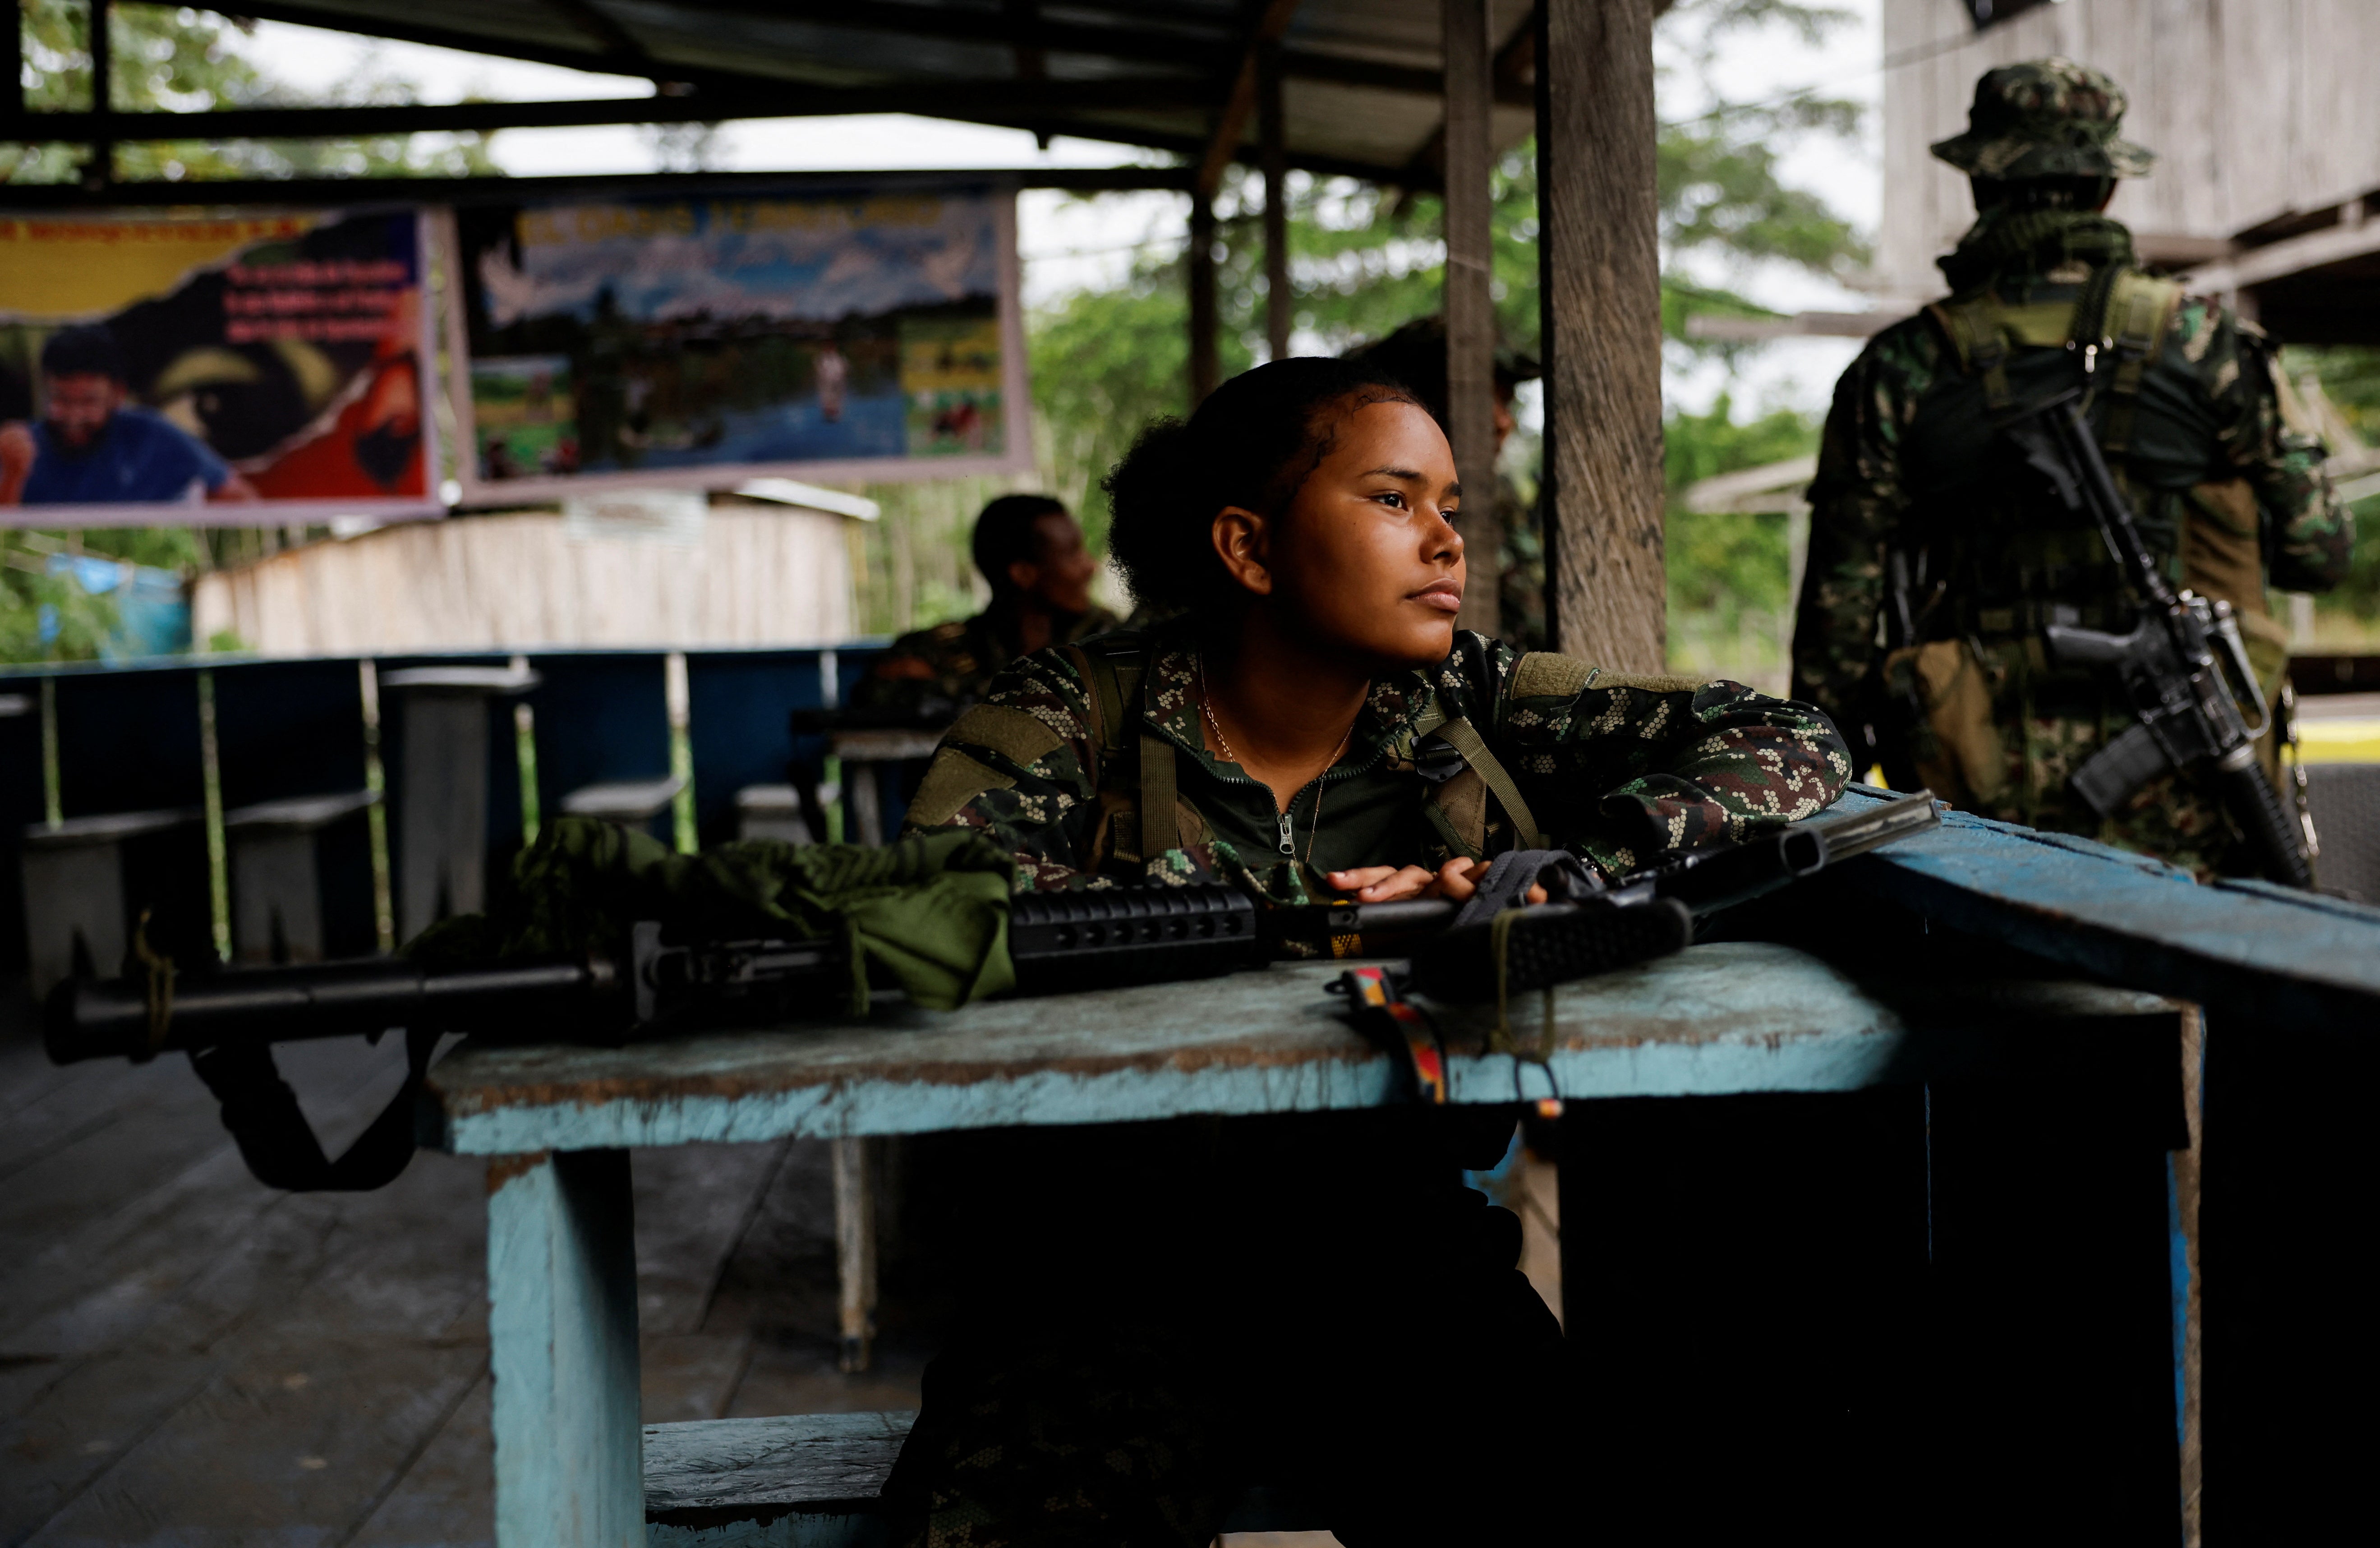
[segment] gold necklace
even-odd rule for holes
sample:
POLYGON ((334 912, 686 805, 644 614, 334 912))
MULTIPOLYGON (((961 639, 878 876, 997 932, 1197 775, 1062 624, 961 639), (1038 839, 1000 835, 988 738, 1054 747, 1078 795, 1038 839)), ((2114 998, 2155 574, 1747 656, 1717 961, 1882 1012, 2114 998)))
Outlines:
MULTIPOLYGON (((1323 769, 1316 777, 1316 800, 1305 860, 1310 869, 1312 851, 1318 837, 1320 811, 1324 783, 1328 773, 1342 758, 1351 743, 1354 722, 1352 720, 1339 745, 1323 769)), ((1245 768, 1231 747, 1214 713, 1201 655, 1197 667, 1201 713, 1216 738, 1218 748, 1227 760, 1245 768)), ((1289 813, 1281 811, 1281 852, 1296 859, 1289 813)))

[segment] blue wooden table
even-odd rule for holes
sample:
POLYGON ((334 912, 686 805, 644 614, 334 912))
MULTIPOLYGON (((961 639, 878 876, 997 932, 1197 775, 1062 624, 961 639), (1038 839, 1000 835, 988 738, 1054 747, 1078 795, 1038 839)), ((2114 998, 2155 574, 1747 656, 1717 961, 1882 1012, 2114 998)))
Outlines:
MULTIPOLYGON (((423 1119, 434 1145, 489 1158, 489 1258, 499 1541, 504 1548, 622 1548, 643 1542, 635 1271, 627 1147, 1157 1119, 1188 1114, 1249 1115, 1364 1108, 1399 1100, 1391 1065, 1352 1030, 1327 987, 1335 967, 1290 965, 1192 983, 983 1004, 949 1015, 883 1006, 869 1022, 693 1037, 625 1048, 464 1046, 432 1071, 423 1119)), ((1444 1011, 1454 1099, 1495 1103, 1557 1091, 1574 1105, 1604 1099, 1849 1091, 1920 1079, 1931 1057, 1956 1045, 1979 1006, 1969 997, 1957 1015, 1938 1016, 1939 995, 1871 993, 1817 958, 1781 945, 1741 942, 1711 945, 1560 991, 1550 1072, 1480 1052, 1490 1011, 1444 1011)), ((2072 1018, 2170 1015, 2168 1003, 2135 992, 2067 984, 2009 985, 1996 1015, 2021 1020, 2050 1007, 2072 1018)))

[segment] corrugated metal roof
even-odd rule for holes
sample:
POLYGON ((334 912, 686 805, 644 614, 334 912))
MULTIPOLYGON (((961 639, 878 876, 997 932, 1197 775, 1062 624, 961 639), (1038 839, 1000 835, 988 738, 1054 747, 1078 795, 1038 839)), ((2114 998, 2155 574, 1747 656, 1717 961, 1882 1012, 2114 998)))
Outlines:
MULTIPOLYGON (((915 88, 919 114, 1196 152, 1207 144, 1267 6, 1222 0, 278 0, 241 9, 266 18, 552 63, 742 93, 781 86, 915 88)), ((1291 16, 1282 42, 1285 139, 1293 165, 1430 181, 1439 123, 1439 0, 1304 0, 1291 16)), ((1529 0, 1490 0, 1493 33, 1509 54, 1497 127, 1499 143, 1517 141, 1532 126, 1524 91, 1529 0)), ((1252 148, 1258 130, 1251 114, 1241 142, 1252 148)))

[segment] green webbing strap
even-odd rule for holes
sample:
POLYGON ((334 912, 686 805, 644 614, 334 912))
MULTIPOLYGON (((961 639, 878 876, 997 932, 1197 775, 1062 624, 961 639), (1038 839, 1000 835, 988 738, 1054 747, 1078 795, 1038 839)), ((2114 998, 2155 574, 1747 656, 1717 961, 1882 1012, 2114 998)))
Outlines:
POLYGON ((1436 733, 1462 756, 1468 766, 1480 774, 1517 828, 1520 847, 1529 850, 1550 847, 1512 779, 1467 719, 1457 718, 1439 727, 1436 733))
POLYGON ((2009 349, 1999 324, 1998 301, 1988 294, 1962 303, 1937 303, 1928 308, 1943 329, 1964 369, 1981 374, 1988 406, 1996 412, 2006 409, 2012 399, 2006 369, 2009 349))
MULTIPOLYGON (((1063 647, 1085 682, 1096 719, 1099 769, 1092 771, 1095 785, 1101 788, 1121 788, 1121 781, 1111 777, 1125 747, 1125 726, 1135 716, 1145 663, 1104 651, 1095 652, 1072 645, 1063 647)), ((1136 794, 1142 860, 1152 859, 1179 845, 1175 815, 1177 782, 1172 745, 1144 729, 1138 737, 1136 794)))
POLYGON ((2136 407, 2147 367, 2156 353, 2182 290, 2179 283, 2127 271, 2116 279, 2107 302, 2107 335, 2117 362, 2108 387, 2110 399, 2102 439, 2103 449, 2113 457, 2127 452, 2136 407))
POLYGON ((1180 846, 1176 824, 1176 770, 1173 746, 1160 737, 1144 729, 1140 737, 1139 762, 1139 811, 1142 860, 1151 860, 1180 846))

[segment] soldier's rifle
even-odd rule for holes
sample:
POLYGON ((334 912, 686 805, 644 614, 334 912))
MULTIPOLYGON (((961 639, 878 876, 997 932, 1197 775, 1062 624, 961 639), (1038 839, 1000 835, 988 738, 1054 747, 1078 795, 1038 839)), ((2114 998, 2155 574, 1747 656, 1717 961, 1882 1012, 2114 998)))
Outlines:
POLYGON ((2102 819, 2114 816, 2143 784, 2175 770, 2199 771, 2215 782, 2226 809, 2254 848, 2268 879, 2301 888, 2313 886, 2310 835, 2286 806, 2257 759, 2255 742, 2270 726, 2270 712, 2228 603, 2174 590, 2143 543, 2130 504, 2117 485, 2082 408, 2080 391, 2065 394, 2010 420, 2003 428, 2029 463, 2044 476, 2070 512, 2094 522, 2120 570, 2139 613, 2131 631, 2121 636, 2054 621, 2044 628, 2049 652, 2060 663, 2113 672, 2130 700, 2138 721, 2082 764, 2070 778, 2074 788, 2102 819))
MULTIPOLYGON (((55 1063, 186 1052, 224 1104, 224 1117, 261 1181, 289 1188, 371 1188, 390 1180, 410 1151, 409 1103, 439 1034, 458 1031, 494 1041, 615 1043, 700 1027, 768 1024, 815 1017, 845 1003, 854 969, 840 939, 684 940, 648 921, 633 926, 624 952, 477 966, 434 967, 395 958, 176 975, 162 961, 126 978, 61 981, 45 1005, 45 1048, 55 1063), (270 1061, 276 1042, 406 1030, 414 1066, 407 1091, 348 1156, 326 1163, 270 1061)), ((1433 900, 1258 908, 1244 892, 1219 884, 1018 895, 1008 903, 1008 946, 1019 994, 1193 980, 1289 957, 1411 957, 1410 986, 1451 1002, 1540 989, 1670 954, 1690 944, 1697 919, 1939 823, 1931 796, 1923 792, 1847 816, 1786 826, 1747 841, 1674 855, 1615 884, 1603 883, 1559 850, 1502 857, 1481 883, 1482 898, 1518 898, 1533 882, 1548 887, 1548 901, 1510 909, 1433 900)))

